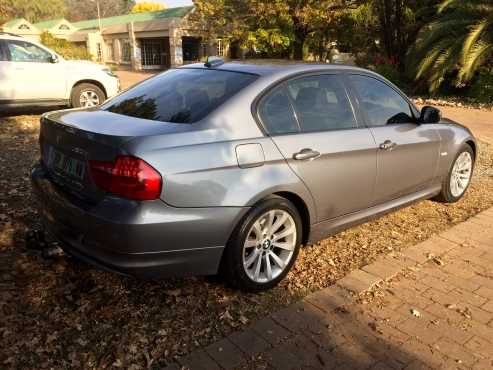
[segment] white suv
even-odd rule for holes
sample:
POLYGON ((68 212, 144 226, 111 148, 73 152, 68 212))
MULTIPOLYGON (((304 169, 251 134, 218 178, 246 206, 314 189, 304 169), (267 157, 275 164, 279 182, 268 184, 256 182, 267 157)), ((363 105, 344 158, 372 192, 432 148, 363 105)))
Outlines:
POLYGON ((43 45, 12 34, 0 33, 0 109, 10 107, 62 105, 69 105, 73 107, 88 107, 101 104, 106 99, 118 93, 120 85, 118 77, 112 73, 110 69, 105 66, 87 61, 73 61, 65 60, 60 56, 43 45))

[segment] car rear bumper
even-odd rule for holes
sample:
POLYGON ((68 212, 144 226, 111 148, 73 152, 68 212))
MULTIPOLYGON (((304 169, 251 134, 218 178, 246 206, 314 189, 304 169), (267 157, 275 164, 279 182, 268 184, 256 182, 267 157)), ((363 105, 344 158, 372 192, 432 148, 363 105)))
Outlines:
POLYGON ((61 245, 66 252, 88 262, 104 269, 143 278, 157 278, 171 276, 200 275, 209 275, 217 272, 224 247, 234 227, 249 208, 239 207, 181 208, 170 207, 160 200, 143 202, 130 201, 115 197, 106 197, 96 205, 89 205, 62 191, 50 180, 50 176, 42 165, 38 164, 32 168, 31 178, 33 190, 38 200, 41 217, 44 227, 61 245))

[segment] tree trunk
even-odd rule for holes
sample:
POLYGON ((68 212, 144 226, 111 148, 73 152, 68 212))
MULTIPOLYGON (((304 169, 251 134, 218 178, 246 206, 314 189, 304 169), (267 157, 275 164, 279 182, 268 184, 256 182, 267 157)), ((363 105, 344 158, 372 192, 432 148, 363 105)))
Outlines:
POLYGON ((303 36, 296 35, 296 37, 293 46, 293 59, 298 60, 303 60, 303 51, 305 38, 304 34, 303 36))

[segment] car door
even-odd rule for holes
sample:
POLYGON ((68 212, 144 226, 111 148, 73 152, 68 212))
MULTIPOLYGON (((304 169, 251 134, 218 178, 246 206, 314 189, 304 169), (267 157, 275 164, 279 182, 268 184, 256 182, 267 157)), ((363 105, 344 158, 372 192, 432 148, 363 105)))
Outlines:
POLYGON ((258 106, 259 118, 291 168, 306 185, 314 198, 317 209, 318 221, 330 219, 371 206, 376 176, 376 152, 374 140, 368 128, 359 126, 343 82, 337 74, 321 74, 298 77, 283 83, 262 98, 258 106))
POLYGON ((399 92, 388 84, 376 78, 366 75, 352 74, 348 77, 357 98, 358 104, 365 117, 366 123, 374 137, 378 148, 377 155, 377 179, 375 191, 375 204, 379 204, 426 188, 433 180, 439 156, 440 138, 436 130, 430 125, 418 125, 416 116, 409 101, 399 92))
POLYGON ((11 94, 13 100, 53 100, 64 99, 66 94, 66 80, 65 72, 61 64, 52 62, 52 54, 47 50, 27 41, 21 40, 6 40, 6 45, 9 61, 8 69, 10 81, 16 81, 11 94))
POLYGON ((0 40, 0 104, 10 102, 11 99, 13 99, 13 91, 15 83, 12 77, 11 64, 9 61, 8 52, 4 40, 0 40))

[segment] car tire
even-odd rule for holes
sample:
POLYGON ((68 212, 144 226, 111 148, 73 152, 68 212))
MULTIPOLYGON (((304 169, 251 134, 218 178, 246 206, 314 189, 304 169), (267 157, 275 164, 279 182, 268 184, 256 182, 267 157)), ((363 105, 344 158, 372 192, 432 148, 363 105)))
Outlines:
POLYGON ((88 83, 82 83, 73 87, 71 94, 71 106, 75 108, 84 107, 89 107, 96 106, 102 104, 106 100, 106 96, 104 92, 101 88, 94 84, 88 83), (86 104, 83 102, 87 102, 86 104))
POLYGON ((298 255, 302 237, 302 223, 299 213, 294 205, 288 199, 275 196, 262 200, 253 207, 235 229, 226 247, 222 262, 221 271, 228 284, 246 291, 257 292, 270 289, 278 284, 290 270, 298 255))
POLYGON ((458 152, 453 161, 450 167, 447 175, 443 180, 441 192, 434 200, 445 203, 454 203, 460 200, 466 192, 470 184, 474 170, 475 158, 474 152, 470 145, 464 144, 458 152))

